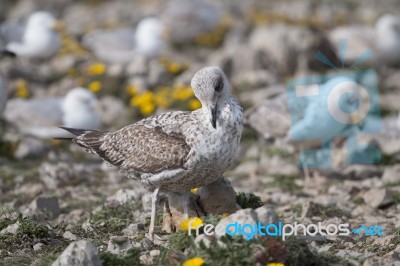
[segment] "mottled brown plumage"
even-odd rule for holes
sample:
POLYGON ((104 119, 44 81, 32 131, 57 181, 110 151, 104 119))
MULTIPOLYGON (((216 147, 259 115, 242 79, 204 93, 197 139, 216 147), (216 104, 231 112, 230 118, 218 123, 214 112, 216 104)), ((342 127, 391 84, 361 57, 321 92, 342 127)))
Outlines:
POLYGON ((231 95, 230 85, 221 69, 214 67, 209 67, 201 70, 195 74, 191 84, 196 97, 201 101, 203 107, 192 112, 175 111, 152 116, 114 132, 104 132, 93 130, 65 129, 78 136, 73 140, 88 151, 98 155, 111 164, 118 166, 127 176, 138 180, 148 189, 154 191, 152 206, 152 224, 150 233, 154 227, 155 205, 158 191, 175 192, 188 191, 192 188, 204 186, 211 183, 220 178, 235 156, 238 148, 243 127, 243 111, 235 97, 231 95))

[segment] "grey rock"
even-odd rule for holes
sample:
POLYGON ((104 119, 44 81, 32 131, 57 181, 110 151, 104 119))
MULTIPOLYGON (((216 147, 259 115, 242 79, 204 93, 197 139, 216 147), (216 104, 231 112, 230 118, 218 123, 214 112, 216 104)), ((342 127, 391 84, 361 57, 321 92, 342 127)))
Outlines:
POLYGON ((147 238, 144 238, 141 242, 141 246, 146 250, 151 250, 153 248, 154 244, 152 241, 147 238))
POLYGON ((327 245, 323 245, 322 247, 318 249, 318 253, 325 252, 327 252, 331 250, 332 249, 332 245, 330 244, 325 244, 327 245))
POLYGON ((378 208, 386 206, 391 203, 393 202, 393 200, 390 191, 384 188, 373 188, 366 192, 363 197, 365 202, 365 203, 374 208, 378 208))
POLYGON ((141 196, 141 193, 139 193, 135 190, 127 189, 120 189, 113 195, 107 198, 107 201, 110 202, 116 202, 120 204, 122 204, 135 200, 139 200, 141 196))
POLYGON ((153 260, 153 258, 148 254, 144 254, 140 256, 139 259, 141 263, 141 265, 147 265, 152 264, 153 260))
POLYGON ((247 161, 240 164, 234 169, 235 174, 239 175, 243 175, 247 176, 254 177, 257 175, 259 168, 259 162, 255 160, 253 161, 247 161))
POLYGON ((85 240, 79 240, 81 241, 72 242, 63 252, 51 266, 79 266, 83 265, 88 266, 101 266, 102 264, 98 252, 97 248, 90 242, 85 240))
POLYGON ((400 183, 400 164, 398 164, 396 165, 386 167, 382 176, 382 180, 384 184, 400 183))
POLYGON ((44 246, 46 245, 42 243, 38 243, 34 245, 33 248, 34 251, 37 252, 41 250, 42 250, 43 246, 44 246))
MULTIPOLYGON (((217 224, 216 228, 221 228, 225 229, 229 224, 233 224, 237 222, 239 224, 250 224, 252 225, 257 223, 257 218, 258 220, 257 214, 253 209, 247 208, 249 209, 244 209, 240 210, 235 213, 230 215, 227 217, 223 219, 217 224)), ((223 232, 216 232, 217 237, 219 237, 223 235, 225 235, 225 230, 220 229, 223 232), (224 233, 222 235, 218 234, 220 233, 224 233)), ((233 232, 234 228, 229 228, 229 232, 233 232)))
POLYGON ((125 236, 111 236, 109 241, 108 243, 107 252, 111 252, 110 253, 119 255, 122 254, 126 254, 127 251, 133 248, 133 246, 130 240, 125 236))
POLYGON ((160 250, 151 250, 149 254, 150 254, 151 257, 156 257, 160 255, 160 250))
POLYGON ((69 231, 65 231, 63 235, 63 238, 73 241, 74 241, 78 240, 78 237, 76 235, 69 231))
POLYGON ((318 62, 314 58, 315 51, 319 51, 328 56, 332 62, 336 62, 337 60, 334 54, 332 54, 333 48, 323 33, 316 31, 312 31, 304 27, 297 25, 287 25, 283 24, 274 24, 255 28, 249 38, 249 46, 255 49, 261 49, 272 55, 277 64, 277 68, 280 74, 286 74, 298 72, 303 72, 309 69, 316 69, 319 65, 314 65, 318 62))
POLYGON ((14 153, 14 157, 18 159, 21 159, 29 157, 38 157, 43 156, 44 153, 49 150, 49 146, 41 141, 33 138, 27 137, 29 138, 23 138, 19 143, 17 148, 14 153))
POLYGON ((47 213, 51 215, 51 218, 56 218, 60 213, 60 209, 59 205, 58 200, 56 197, 50 196, 40 196, 33 200, 33 201, 30 205, 30 209, 34 212, 40 211, 43 212, 47 213))
POLYGON ((238 210, 236 202, 236 194, 230 182, 226 178, 222 178, 214 182, 201 188, 200 193, 199 203, 201 207, 207 215, 213 214, 218 215, 225 213, 233 213, 238 210))
POLYGON ((278 219, 276 213, 272 207, 270 206, 265 205, 255 209, 255 212, 257 216, 257 221, 259 221, 263 224, 265 225, 266 224, 277 223, 278 221, 278 219))
POLYGON ((95 230, 91 224, 89 219, 85 221, 82 225, 82 229, 86 232, 94 232, 95 230))
POLYGON ((283 137, 288 133, 291 123, 290 115, 288 110, 287 103, 287 98, 286 94, 282 94, 278 96, 267 100, 252 108, 248 109, 245 113, 245 123, 249 125, 254 129, 262 136, 266 139, 273 139, 283 137))
POLYGON ((10 225, 0 231, 0 235, 8 233, 11 234, 15 235, 17 231, 20 226, 20 223, 18 222, 15 223, 10 225))
POLYGON ((47 188, 52 189, 56 189, 57 187, 64 186, 68 184, 71 184, 75 176, 73 167, 71 165, 64 162, 59 162, 56 164, 52 164, 47 162, 43 162, 39 168, 39 176, 42 181, 46 186, 47 188))
POLYGON ((128 224, 130 225, 126 228, 122 230, 122 233, 126 236, 130 236, 134 235, 139 232, 143 232, 145 228, 144 224, 138 223, 131 223, 133 224, 128 224))

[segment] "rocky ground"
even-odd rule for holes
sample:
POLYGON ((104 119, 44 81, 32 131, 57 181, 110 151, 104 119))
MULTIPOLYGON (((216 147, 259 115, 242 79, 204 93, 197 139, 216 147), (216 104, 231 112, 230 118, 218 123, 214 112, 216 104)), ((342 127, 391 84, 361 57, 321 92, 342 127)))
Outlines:
MULTIPOLYGON (((267 222, 336 224, 347 223, 353 229, 363 225, 383 227, 384 236, 351 235, 347 236, 305 236, 291 237, 283 241, 278 237, 258 237, 248 241, 240 237, 193 237, 178 228, 174 204, 180 200, 164 194, 158 205, 157 238, 151 242, 145 235, 149 228, 151 195, 135 181, 127 179, 114 168, 108 166, 67 141, 35 138, 21 134, 15 125, 2 120, 0 128, 0 265, 181 265, 201 265, 189 259, 196 257, 202 258, 207 265, 266 265, 274 263, 291 265, 400 265, 400 127, 397 117, 400 107, 400 69, 365 65, 377 69, 381 112, 386 131, 363 137, 381 149, 382 158, 379 164, 363 165, 348 165, 343 158, 343 143, 334 143, 333 169, 312 170, 312 183, 306 183, 298 162, 298 154, 293 146, 283 141, 290 126, 290 116, 281 115, 286 109, 278 98, 285 93, 285 81, 295 76, 324 73, 331 71, 314 59, 315 52, 321 51, 334 57, 334 45, 328 41, 327 33, 338 25, 364 24, 370 27, 383 12, 396 11, 397 1, 363 1, 362 5, 355 1, 289 1, 265 3, 261 1, 222 1, 215 4, 225 11, 217 28, 187 42, 172 42, 165 58, 146 61, 139 59, 126 64, 100 62, 79 44, 82 36, 92 29, 134 25, 142 16, 162 13, 162 5, 156 1, 42 1, 21 0, 17 2, 0 0, 0 21, 24 18, 34 10, 45 7, 63 20, 66 26, 62 33, 63 45, 58 55, 47 61, 33 61, 13 59, 0 59, 0 70, 11 98, 38 98, 48 96, 62 96, 75 85, 87 87, 95 93, 102 105, 101 117, 104 129, 115 129, 152 114, 172 109, 192 110, 199 107, 188 86, 193 73, 203 66, 220 65, 228 75, 235 94, 249 115, 251 108, 268 102, 267 111, 258 115, 254 121, 267 121, 268 132, 254 124, 245 127, 238 156, 224 176, 229 182, 192 191, 193 210, 195 214, 211 214, 200 218, 206 223, 215 224, 236 221, 246 223, 267 222)), ((252 120, 247 116, 246 121, 251 124, 252 120)))

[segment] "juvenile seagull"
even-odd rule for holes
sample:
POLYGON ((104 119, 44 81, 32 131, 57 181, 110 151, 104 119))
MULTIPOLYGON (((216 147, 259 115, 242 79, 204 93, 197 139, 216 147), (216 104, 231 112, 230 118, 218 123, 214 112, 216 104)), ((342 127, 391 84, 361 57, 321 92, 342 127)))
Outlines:
POLYGON ((159 56, 162 52, 166 45, 165 37, 167 30, 161 21, 154 17, 148 17, 141 20, 138 24, 136 31, 132 28, 125 28, 109 30, 99 30, 93 31, 85 35, 82 42, 84 46, 93 52, 98 59, 112 63, 123 63, 128 62, 140 55, 149 58, 153 58, 159 56))
MULTIPOLYGON (((23 33, 19 38, 9 38, 12 39, 20 39, 18 40, 12 40, 8 42, 3 52, 7 54, 14 54, 17 56, 32 58, 46 59, 58 52, 60 45, 60 39, 56 29, 61 25, 50 13, 43 11, 39 11, 30 15, 23 33)), ((5 24, 1 30, 0 35, 12 35, 7 33, 7 31, 17 31, 18 27, 13 25, 14 30, 11 28, 7 30, 5 24)), ((6 38, 7 36, 2 37, 6 38)))
POLYGON ((129 177, 140 181, 148 189, 153 191, 151 219, 149 234, 150 239, 153 239, 157 196, 160 190, 167 192, 185 192, 185 214, 187 218, 188 208, 187 195, 191 188, 204 186, 220 178, 235 156, 238 148, 243 127, 243 111, 238 101, 231 93, 230 85, 223 71, 217 67, 206 67, 197 72, 192 79, 191 84, 196 97, 200 100, 202 107, 192 112, 174 111, 157 115, 147 118, 114 132, 106 132, 95 130, 87 130, 68 128, 63 128, 76 135, 73 141, 84 148, 89 152, 96 154, 111 164, 120 167, 121 171, 129 177))
POLYGON ((62 125, 69 127, 94 128, 98 128, 100 124, 100 119, 96 109, 98 103, 95 94, 84 88, 78 87, 69 91, 65 97, 42 98, 26 99, 12 99, 8 101, 4 113, 4 118, 10 123, 16 125, 20 132, 24 134, 42 138, 70 137, 71 135, 58 127, 62 125))

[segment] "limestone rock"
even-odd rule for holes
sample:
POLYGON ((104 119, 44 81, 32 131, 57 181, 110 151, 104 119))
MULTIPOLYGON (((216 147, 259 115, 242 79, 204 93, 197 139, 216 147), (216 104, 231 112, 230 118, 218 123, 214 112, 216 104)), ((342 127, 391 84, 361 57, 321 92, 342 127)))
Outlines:
POLYGON ((222 178, 208 185, 201 188, 200 193, 199 204, 206 214, 207 215, 213 214, 216 215, 220 215, 224 213, 233 213, 239 209, 236 203, 236 195, 234 190, 230 182, 226 178, 222 178))
POLYGON ((102 264, 98 252, 97 248, 90 242, 85 240, 79 240, 81 241, 72 242, 63 252, 51 266, 79 266, 83 265, 88 266, 101 266, 102 264))
POLYGON ((33 200, 33 201, 30 206, 30 209, 34 212, 40 211, 43 212, 47 213, 51 215, 51 218, 56 218, 60 213, 60 209, 59 205, 58 200, 56 197, 50 196, 40 196, 33 200))
POLYGON ((383 188, 372 188, 364 194, 363 198, 364 198, 365 203, 372 207, 377 208, 383 207, 388 205, 388 204, 392 203, 393 200, 390 193, 387 189, 383 188))

